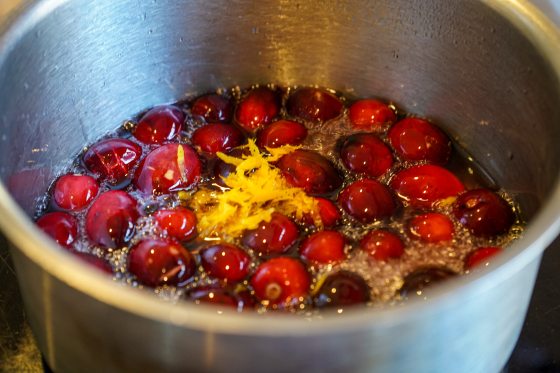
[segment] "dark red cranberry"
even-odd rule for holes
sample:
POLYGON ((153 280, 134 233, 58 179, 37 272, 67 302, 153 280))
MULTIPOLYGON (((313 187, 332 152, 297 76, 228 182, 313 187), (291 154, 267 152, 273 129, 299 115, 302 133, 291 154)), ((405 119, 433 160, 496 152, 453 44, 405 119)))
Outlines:
POLYGON ((447 135, 436 126, 425 120, 417 118, 405 118, 398 122, 389 129, 388 137, 391 144, 399 155, 405 160, 414 161, 425 160, 433 163, 442 165, 448 161, 451 151, 451 142, 447 135))
POLYGON ((344 141, 341 147, 340 154, 342 162, 348 170, 358 173, 364 174, 371 177, 379 177, 386 173, 393 163, 393 157, 390 149, 376 135, 369 133, 361 133, 348 136, 344 141))
POLYGON ((188 241, 195 237, 197 233, 196 224, 197 226, 197 219, 195 214, 190 209, 180 206, 173 209, 167 209, 159 210, 154 213, 154 217, 159 227, 167 232, 168 235, 180 241, 188 241))
POLYGON ((511 206, 501 197, 497 194, 487 189, 475 189, 461 194, 456 200, 453 205, 453 213, 459 222, 467 228, 473 235, 487 237, 499 235, 508 232, 515 220, 515 217, 511 206))
POLYGON ((90 239, 94 244, 109 248, 115 248, 120 247, 128 243, 134 234, 136 221, 139 217, 136 200, 124 191, 109 191, 100 195, 92 204, 87 213, 85 223, 86 232, 90 239))
POLYGON ((236 127, 232 125, 219 123, 211 123, 203 126, 195 130, 192 136, 192 144, 200 148, 202 151, 210 153, 225 152, 243 144, 245 140, 245 137, 241 131, 236 127))
POLYGON ((404 279, 404 283, 399 291, 401 297, 406 298, 413 296, 418 296, 423 297, 423 290, 435 284, 457 275, 455 272, 443 267, 422 267, 407 275, 404 279))
POLYGON ((113 275, 113 270, 110 264, 105 260, 94 255, 88 253, 80 252, 74 252, 75 255, 83 261, 87 263, 97 269, 105 273, 113 275))
POLYGON ((137 279, 141 283, 147 286, 154 287, 164 285, 181 286, 187 284, 195 272, 195 262, 191 254, 182 246, 177 241, 170 239, 145 239, 141 241, 130 250, 128 258, 128 266, 129 270, 137 279))
POLYGON ((303 189, 308 193, 314 195, 326 194, 334 191, 342 185, 343 180, 334 165, 328 160, 319 154, 312 151, 299 149, 282 157, 277 164, 278 168, 282 171, 287 181, 292 185, 303 189))
POLYGON ((212 277, 232 282, 236 282, 245 278, 249 272, 250 259, 249 255, 242 249, 231 244, 223 243, 203 248, 200 252, 201 263, 206 272, 212 277))
POLYGON ((306 87, 298 89, 290 95, 286 104, 289 115, 300 118, 304 120, 316 122, 323 122, 337 117, 342 113, 343 105, 339 98, 333 94, 323 89, 306 87))
POLYGON ((229 98, 216 94, 209 94, 198 97, 193 103, 191 109, 191 115, 203 118, 208 123, 216 122, 223 123, 228 123, 232 121, 233 106, 229 98))
POLYGON ((455 197, 465 189, 460 180, 451 172, 441 167, 434 165, 418 165, 398 172, 392 179, 390 184, 400 198, 409 203, 412 207, 419 208, 430 208, 437 201, 450 197, 455 197))
POLYGON ((360 241, 360 248, 376 260, 383 261, 393 258, 400 258, 404 252, 405 246, 400 237, 396 234, 383 229, 376 229, 368 232, 360 241))
POLYGON ((353 182, 341 191, 338 197, 338 203, 346 212, 357 220, 363 223, 370 223, 383 218, 390 217, 396 209, 396 205, 391 192, 385 185, 375 180, 369 179, 364 179, 353 182))
MULTIPOLYGON (((340 221, 341 217, 341 213, 339 209, 332 201, 325 198, 315 197, 316 202, 317 201, 319 217, 323 228, 330 228, 336 225, 340 221)), ((315 225, 313 217, 309 214, 305 214, 302 219, 302 223, 310 226, 315 225)))
POLYGON ((217 305, 223 305, 237 309, 239 301, 238 301, 233 293, 228 289, 219 286, 213 285, 215 286, 209 285, 211 286, 199 286, 192 289, 187 293, 188 298, 199 304, 201 303, 217 305))
POLYGON ((89 171, 100 174, 103 179, 107 179, 114 184, 118 184, 128 177, 131 170, 137 163, 142 154, 142 150, 139 145, 129 140, 120 138, 114 138, 101 141, 91 146, 85 153, 83 157, 84 164, 89 171))
POLYGON ((293 145, 293 146, 302 144, 307 136, 307 128, 302 124, 294 121, 286 120, 279 120, 267 126, 258 132, 256 145, 262 148, 275 148, 286 145, 293 145))
POLYGON ((60 177, 55 183, 53 191, 53 198, 56 205, 62 209, 76 211, 85 207, 97 196, 99 188, 98 184, 95 179, 87 175, 78 175, 68 174, 60 177))
POLYGON ((242 98, 237 107, 235 113, 235 119, 238 125, 247 132, 252 133, 270 123, 278 116, 281 107, 279 92, 266 87, 258 87, 250 91, 242 98))
POLYGON ((298 229, 294 222, 284 215, 274 212, 269 222, 261 222, 258 228, 244 233, 242 241, 244 245, 262 254, 279 254, 288 250, 295 242, 299 234, 298 229))
POLYGON ((71 215, 64 212, 52 212, 44 215, 39 218, 36 223, 38 227, 57 242, 61 247, 70 248, 76 239, 78 234, 78 221, 71 215))
POLYGON ((305 238, 300 245, 299 252, 303 259, 314 264, 332 264, 340 262, 344 260, 346 256, 344 250, 346 242, 344 237, 339 231, 330 231, 326 230, 317 232, 305 238))
POLYGON ((395 112, 387 105, 380 101, 373 99, 363 99, 357 101, 350 106, 348 113, 349 118, 351 123, 354 128, 361 130, 381 129, 384 125, 392 123, 396 120, 395 112))
MULTIPOLYGON (((231 173, 235 173, 236 169, 235 165, 227 163, 220 159, 218 159, 215 163, 213 167, 213 182, 223 187, 227 187, 223 180, 228 177, 231 173)), ((227 151, 227 155, 237 158, 241 158, 243 155, 247 155, 250 153, 247 148, 235 148, 228 152, 227 151)))
POLYGON ((503 251, 502 247, 489 246, 491 247, 480 247, 475 250, 466 256, 465 261, 465 269, 468 270, 475 268, 475 267, 483 265, 489 262, 491 258, 503 251))
POLYGON ((269 260, 259 265, 250 281, 252 287, 255 293, 256 298, 268 305, 273 305, 288 306, 299 302, 308 295, 311 279, 304 265, 299 260, 288 257, 277 257, 269 260))
POLYGON ((370 288, 362 277, 349 271, 341 270, 328 276, 324 281, 318 291, 315 293, 313 301, 315 306, 319 308, 332 307, 341 307, 362 304, 369 302, 370 298, 370 288))
POLYGON ((155 107, 147 112, 139 121, 135 128, 132 131, 133 136, 144 144, 159 144, 174 139, 181 130, 185 117, 183 112, 177 107, 170 105, 164 105, 155 107))
POLYGON ((173 143, 161 146, 151 151, 141 163, 135 174, 134 184, 143 193, 156 195, 188 189, 193 186, 199 181, 201 172, 201 163, 196 152, 189 145, 173 143))
POLYGON ((408 228, 410 236, 415 239, 430 243, 435 243, 449 241, 454 237, 454 227, 453 223, 446 215, 439 213, 427 213, 425 214, 419 215, 412 218, 408 221, 408 228))

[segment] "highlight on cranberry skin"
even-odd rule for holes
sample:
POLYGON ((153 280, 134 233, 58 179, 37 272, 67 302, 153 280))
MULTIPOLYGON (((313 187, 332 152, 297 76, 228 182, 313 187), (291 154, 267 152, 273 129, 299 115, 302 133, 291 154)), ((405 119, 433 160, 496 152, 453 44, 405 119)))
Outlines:
POLYGON ((249 133, 254 133, 259 129, 272 122, 279 114, 281 105, 279 92, 266 87, 259 87, 251 90, 244 96, 238 104, 235 113, 235 121, 242 129, 249 133))
POLYGON ((365 280, 360 276, 352 272, 341 270, 337 272, 330 274, 323 282, 318 290, 314 295, 313 301, 316 308, 341 307, 364 304, 370 301, 370 289, 365 280))
POLYGON ((198 97, 192 104, 190 111, 193 116, 203 118, 208 123, 229 123, 232 121, 233 113, 233 105, 230 99, 224 96, 216 94, 208 94, 198 97))
POLYGON ((164 105, 160 106, 157 106, 147 112, 139 121, 132 131, 133 136, 141 142, 145 144, 159 144, 173 139, 178 135, 182 128, 185 117, 184 113, 178 108, 172 105, 164 105))
POLYGON ((303 124, 289 120, 279 120, 265 127, 258 132, 256 144, 261 149, 266 147, 271 148, 275 148, 286 145, 292 145, 294 146, 302 144, 306 138, 308 132, 306 128, 303 124))
POLYGON ((36 221, 36 225, 44 232, 57 242, 57 244, 67 249, 71 248, 78 235, 78 222, 73 216, 65 212, 51 212, 42 216, 36 221))
POLYGON ((80 210, 88 206, 97 195, 99 190, 99 186, 97 182, 93 177, 86 175, 81 175, 67 174, 60 177, 55 183, 52 194, 55 204, 60 208, 65 210, 76 211, 80 210))
POLYGON ((218 244, 203 248, 200 252, 201 264, 209 276, 230 282, 237 282, 243 280, 248 274, 250 262, 250 257, 244 250, 234 245, 225 243, 218 244))
POLYGON ((118 184, 130 176, 130 173, 134 166, 136 166, 142 154, 142 150, 139 145, 127 139, 118 138, 114 138, 101 141, 91 146, 83 155, 83 162, 85 166, 89 171, 100 175, 102 179, 107 180, 114 184, 118 184))
POLYGON ((257 228, 253 230, 246 231, 243 235, 242 241, 244 245, 262 254, 280 254, 286 252, 295 242, 300 234, 297 225, 290 219, 284 215, 274 211, 269 222, 262 221, 257 228))
POLYGON ((338 196, 338 203, 350 216, 363 223, 370 223, 391 216, 397 207, 394 200, 391 192, 384 184, 372 179, 363 179, 354 182, 343 189, 338 196))
POLYGON ((218 152, 226 152, 238 146, 242 145, 245 141, 245 137, 241 131, 235 126, 227 124, 215 123, 211 123, 198 128, 194 132, 191 140, 193 145, 199 148, 204 152, 214 154, 218 152))
POLYGON ((345 167, 349 170, 353 172, 371 177, 377 177, 381 176, 387 172, 393 164, 393 158, 392 153, 388 146, 375 135, 370 133, 360 133, 349 136, 343 141, 340 152, 340 157, 345 167))
POLYGON ((165 231, 170 236, 180 241, 188 241, 192 239, 197 235, 197 231, 196 227, 197 223, 197 218, 193 211, 187 208, 181 206, 171 209, 164 209, 156 211, 153 215, 158 226, 165 231))
POLYGON ((409 234, 412 238, 428 243, 433 243, 446 242, 452 240, 454 236, 454 231, 455 231, 453 223, 446 215, 439 213, 433 213, 433 212, 415 216, 409 220, 407 226, 409 234))
POLYGON ((304 239, 300 245, 299 250, 300 255, 304 260, 313 264, 333 264, 343 261, 346 257, 344 250, 346 242, 345 237, 340 232, 327 230, 314 233, 304 239))
POLYGON ((269 306, 288 307, 300 303, 303 299, 308 297, 311 281, 310 276, 305 267, 299 260, 288 257, 277 257, 264 262, 258 266, 250 281, 250 283, 254 291, 256 298, 264 304, 269 306))
POLYGON ((368 253, 371 258, 380 261, 386 261, 390 259, 395 259, 399 258, 404 254, 405 246, 401 238, 396 234, 387 230, 381 229, 376 229, 368 232, 360 241, 360 249, 368 253))
POLYGON ((479 247, 469 254, 467 256, 464 261, 465 270, 470 270, 476 267, 480 267, 487 264, 491 261, 493 257, 504 251, 501 247, 491 246, 486 247, 479 247))
POLYGON ((130 250, 128 258, 128 266, 129 270, 137 279, 141 284, 152 287, 167 285, 183 286, 188 283, 195 272, 195 262, 191 254, 182 246, 177 241, 170 239, 146 239, 141 241, 130 250))
POLYGON ((342 113, 344 107, 341 101, 338 97, 326 90, 318 88, 306 87, 295 90, 289 97, 286 105, 289 115, 305 120, 317 123, 327 121, 339 117, 342 113))
POLYGON ((348 115, 351 123, 354 128, 360 130, 367 130, 382 129, 385 125, 393 123, 396 119, 396 114, 387 104, 375 99, 363 99, 357 101, 351 105, 348 111, 348 115))

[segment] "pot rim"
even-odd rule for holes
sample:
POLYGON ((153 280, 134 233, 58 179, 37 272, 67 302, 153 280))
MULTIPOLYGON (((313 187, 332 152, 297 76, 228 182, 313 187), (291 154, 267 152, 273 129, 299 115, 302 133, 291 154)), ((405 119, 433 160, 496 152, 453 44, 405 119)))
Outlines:
MULTIPOLYGON (((149 292, 129 287, 124 287, 60 248, 41 231, 36 226, 10 195, 5 186, 0 182, 0 228, 13 244, 13 250, 18 250, 55 278, 92 298, 116 308, 145 318, 183 328, 231 334, 275 336, 315 335, 336 332, 350 332, 378 326, 388 327, 406 320, 420 319, 430 313, 440 312, 447 305, 472 298, 504 281, 540 257, 543 251, 554 239, 560 230, 560 172, 546 204, 527 225, 522 237, 515 242, 489 265, 466 275, 450 280, 430 291, 429 303, 416 298, 396 307, 359 307, 341 312, 323 312, 311 322, 308 318, 289 314, 270 314, 261 315, 254 312, 217 311, 215 307, 184 302, 173 305, 162 301, 149 292)), ((560 34, 554 25, 535 6, 524 0, 480 0, 506 18, 527 37, 550 64, 560 83, 560 34)), ((71 0, 43 0, 33 4, 23 4, 0 29, 5 31, 0 37, 0 65, 1 67, 21 36, 52 11, 71 0)), ((43 281, 52 281, 51 277, 45 276, 43 281)))

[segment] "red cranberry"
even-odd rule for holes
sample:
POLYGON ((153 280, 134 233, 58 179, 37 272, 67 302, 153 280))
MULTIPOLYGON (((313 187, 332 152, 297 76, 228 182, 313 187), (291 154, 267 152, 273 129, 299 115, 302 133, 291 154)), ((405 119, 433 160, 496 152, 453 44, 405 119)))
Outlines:
POLYGON ((188 241, 195 237, 197 233, 196 224, 197 226, 197 219, 195 214, 191 210, 180 206, 173 209, 165 209, 157 211, 154 216, 158 226, 167 232, 168 235, 180 241, 188 241))
POLYGON ((364 174, 371 177, 378 177, 384 174, 393 165, 393 157, 391 151, 378 137, 373 134, 367 133, 361 133, 352 135, 346 138, 342 145, 340 152, 341 159, 346 168, 351 171, 364 174))
POLYGON ((139 216, 137 209, 137 204, 135 199, 125 192, 121 191, 109 191, 100 195, 93 203, 89 209, 86 216, 85 226, 87 234, 93 243, 104 247, 113 248, 121 247, 129 242, 133 235, 136 221, 139 216))
MULTIPOLYGON (((213 167, 213 182, 223 187, 227 187, 223 180, 228 177, 231 173, 235 173, 236 169, 235 165, 227 163, 220 159, 218 159, 215 163, 213 167)), ((235 148, 228 152, 227 151, 227 155, 237 158, 240 158, 244 155, 250 154, 247 148, 235 148)))
POLYGON ((216 122, 223 123, 228 123, 232 121, 233 106, 230 100, 226 97, 216 94, 207 94, 199 97, 194 101, 191 108, 191 112, 193 116, 201 117, 208 123, 216 122))
POLYGON ((185 285, 195 272, 195 262, 191 254, 175 240, 151 239, 146 239, 141 241, 130 250, 128 258, 128 267, 131 273, 137 278, 139 282, 147 286, 154 287, 162 285, 173 285, 180 286, 185 285))
POLYGON ((284 175, 286 179, 291 185, 304 189, 307 193, 315 195, 320 194, 326 194, 334 191, 342 185, 343 180, 333 164, 328 160, 316 152, 299 149, 282 157, 279 161, 277 165, 284 175))
POLYGON ((235 117, 237 124, 247 132, 252 133, 268 124, 272 122, 275 117, 280 113, 280 97, 278 92, 266 87, 258 87, 248 92, 239 103, 235 112, 235 117))
POLYGON ((210 153, 225 152, 243 144, 245 137, 241 131, 237 127, 227 124, 213 123, 202 126, 193 132, 192 139, 192 144, 200 148, 202 151, 210 153))
POLYGON ((342 190, 338 197, 338 203, 347 213, 362 223, 369 223, 382 218, 390 217, 397 208, 392 195, 388 188, 383 184, 375 180, 369 179, 362 179, 354 182, 342 190))
POLYGON ((188 298, 198 304, 202 303, 228 306, 236 309, 240 311, 246 308, 250 308, 254 306, 254 300, 248 291, 242 291, 237 293, 230 289, 215 285, 208 285, 206 286, 199 286, 192 289, 187 293, 188 298))
POLYGON ((393 110, 387 105, 380 101, 373 99, 363 99, 357 101, 350 106, 348 113, 351 124, 354 128, 362 130, 369 130, 383 127, 383 125, 394 122, 396 120, 396 116, 393 110))
POLYGON ((245 232, 242 240, 244 245, 262 254, 279 254, 288 250, 295 242, 299 234, 298 229, 294 222, 287 217, 281 214, 274 212, 269 222, 261 222, 257 229, 245 232))
POLYGON ((97 269, 105 273, 113 275, 113 270, 109 263, 105 260, 94 255, 88 253, 80 252, 74 252, 75 255, 83 261, 87 263, 97 269))
POLYGON ((132 131, 133 136, 144 144, 159 144, 174 139, 181 130, 185 118, 183 112, 177 107, 170 105, 164 105, 155 107, 147 112, 140 120, 136 126, 132 131))
POLYGON ((275 148, 286 145, 301 145, 307 136, 307 128, 302 124, 294 121, 286 120, 279 120, 267 126, 258 132, 257 139, 257 145, 261 148, 275 148))
POLYGON ((417 118, 405 118, 398 122, 389 129, 388 136, 390 142, 394 149, 404 160, 415 161, 424 160, 438 164, 444 164, 448 161, 451 151, 451 142, 447 135, 434 125, 425 120, 417 118))
POLYGON ((450 241, 454 235, 454 226, 451 220, 446 215, 439 213, 428 213, 420 215, 414 217, 408 221, 408 227, 411 237, 429 243, 436 243, 446 241, 450 241))
POLYGON ((151 151, 141 163, 136 172, 134 183, 137 188, 143 193, 156 195, 188 189, 194 185, 199 181, 201 172, 201 164, 196 152, 190 146, 183 144, 166 144, 151 151))
POLYGON ((212 277, 232 282, 236 282, 245 278, 248 273, 250 262, 250 257, 245 251, 238 247, 227 243, 219 244, 203 248, 200 252, 201 263, 207 273, 212 277))
POLYGON ((453 204, 453 213, 460 223, 470 230, 473 235, 487 237, 494 236, 506 233, 515 221, 515 217, 512 209, 508 203, 496 193, 486 189, 475 189, 464 193, 459 196, 453 204))
POLYGON ((465 269, 468 270, 475 268, 475 267, 483 265, 489 262, 491 258, 503 251, 501 247, 490 246, 492 247, 480 247, 475 250, 468 255, 465 259, 465 269))
POLYGON ((76 211, 85 207, 97 196, 99 188, 98 184, 92 176, 67 174, 60 177, 55 183, 53 191, 53 198, 57 206, 63 209, 76 211))
POLYGON ((360 241, 360 248, 369 254, 373 259, 381 261, 385 261, 392 258, 400 258, 404 252, 405 245, 398 235, 389 231, 381 229, 376 229, 368 232, 360 241))
POLYGON ((404 283, 400 289, 399 292, 402 298, 408 298, 410 295, 423 296, 423 290, 435 284, 457 275, 455 272, 443 267, 422 267, 407 275, 404 279, 404 283))
POLYGON ((364 279, 358 275, 349 271, 341 270, 328 276, 324 281, 319 289, 315 294, 313 299, 315 306, 319 308, 332 307, 340 307, 352 305, 356 305, 366 303, 370 300, 370 289, 364 279))
POLYGON ((310 277, 304 265, 297 259, 286 257, 277 257, 269 260, 259 265, 250 281, 256 296, 260 301, 263 301, 270 305, 288 306, 301 301, 301 298, 307 297, 310 285, 310 277))
POLYGON ((434 165, 418 165, 401 171, 395 174, 390 184, 400 198, 409 203, 412 207, 419 208, 430 208, 437 201, 450 197, 454 197, 464 190, 464 186, 458 178, 449 171, 441 167, 434 165))
POLYGON ((343 105, 339 98, 326 90, 306 87, 307 88, 300 88, 290 95, 286 105, 289 115, 309 121, 318 122, 323 122, 337 117, 342 113, 343 105))
MULTIPOLYGON (((319 197, 315 197, 316 202, 317 200, 319 217, 324 228, 329 228, 335 226, 339 222, 341 218, 341 214, 339 208, 330 200, 323 198, 319 197)), ((303 216, 302 222, 307 225, 314 225, 313 217, 309 214, 303 216)))
POLYGON ((345 247, 345 237, 339 231, 330 231, 320 231, 313 234, 304 239, 300 245, 299 252, 302 258, 309 262, 316 264, 328 264, 342 262, 345 258, 344 246, 345 247))
POLYGON ((64 212, 52 212, 44 215, 39 218, 36 223, 38 227, 57 242, 61 247, 70 248, 76 239, 78 234, 78 221, 71 215, 64 212))
POLYGON ((113 183, 117 184, 123 181, 129 174, 132 169, 137 163, 142 154, 142 150, 139 145, 129 140, 120 138, 104 140, 93 145, 86 151, 83 157, 83 161, 87 169, 92 172, 100 174, 103 179, 107 179, 113 183))

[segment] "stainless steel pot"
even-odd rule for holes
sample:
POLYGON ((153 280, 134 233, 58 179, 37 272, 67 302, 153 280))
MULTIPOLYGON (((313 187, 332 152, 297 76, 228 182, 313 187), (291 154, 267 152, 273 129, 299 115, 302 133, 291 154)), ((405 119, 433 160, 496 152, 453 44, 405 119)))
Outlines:
POLYGON ((518 337, 543 251, 560 229, 560 145, 560 38, 551 25, 527 2, 519 0, 443 0, 267 1, 182 1, 43 0, 20 7, 12 21, 3 25, 0 51, 0 225, 13 244, 12 252, 29 320, 45 359, 56 372, 89 371, 244 371, 496 372, 504 365, 518 337), (35 203, 53 178, 83 146, 118 126, 121 120, 151 106, 220 87, 243 86, 258 82, 322 85, 356 96, 375 96, 394 100, 400 107, 438 121, 500 184, 515 194, 529 222, 523 237, 487 268, 443 285, 432 292, 429 301, 412 301, 398 308, 350 310, 311 321, 298 316, 218 313, 212 308, 187 304, 169 305, 152 295, 114 283, 62 251, 35 228, 31 218, 35 203))

